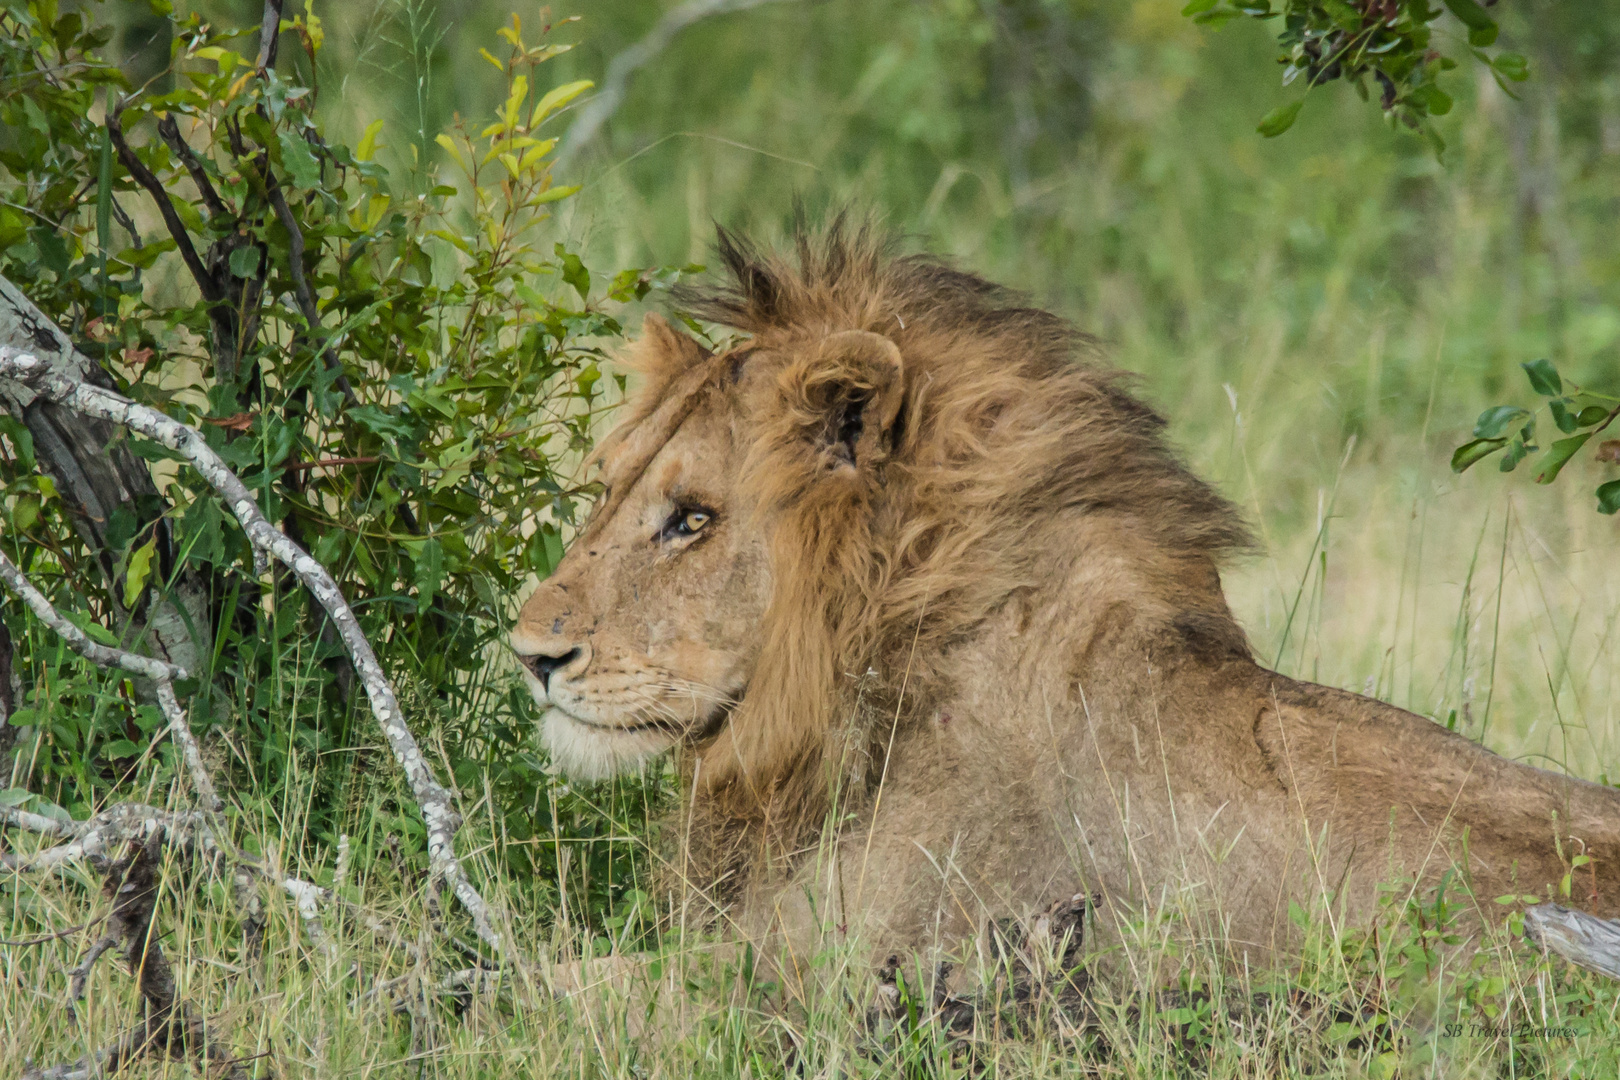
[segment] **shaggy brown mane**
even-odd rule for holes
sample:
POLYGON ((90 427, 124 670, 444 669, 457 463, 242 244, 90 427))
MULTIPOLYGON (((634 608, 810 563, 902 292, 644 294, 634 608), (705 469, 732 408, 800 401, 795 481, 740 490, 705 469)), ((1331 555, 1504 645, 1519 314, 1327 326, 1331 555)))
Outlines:
MULTIPOLYGON (((904 725, 949 674, 939 666, 945 650, 1007 601, 1038 582, 1046 555, 1032 539, 1041 525, 1066 512, 1109 515, 1161 555, 1161 565, 1195 581, 1212 579, 1217 559, 1250 542, 1233 506, 1186 469, 1164 440, 1164 419, 1127 392, 1128 377, 1096 363, 1097 344, 1061 318, 1023 303, 1016 294, 929 257, 895 254, 893 242, 869 226, 850 227, 841 219, 819 234, 799 231, 794 262, 766 254, 736 233, 720 229, 718 255, 729 279, 713 288, 682 288, 676 300, 693 314, 752 337, 727 357, 653 350, 635 360, 647 382, 632 416, 671 410, 670 387, 702 395, 754 349, 805 355, 830 334, 860 329, 888 337, 904 356, 904 400, 881 485, 828 485, 804 452, 798 417, 754 416, 746 482, 779 517, 771 542, 774 589, 763 654, 738 715, 717 740, 701 749, 703 785, 732 836, 738 819, 778 820, 791 835, 819 823, 829 785, 826 765, 848 756, 857 695, 904 725)), ((1203 651, 1247 653, 1242 632, 1219 603, 1189 605, 1170 628, 1203 651)), ((856 743, 884 740, 868 723, 855 723, 856 743)), ((817 415, 813 386, 800 386, 804 415, 817 415)), ((780 377, 784 387, 800 376, 792 364, 780 377)))

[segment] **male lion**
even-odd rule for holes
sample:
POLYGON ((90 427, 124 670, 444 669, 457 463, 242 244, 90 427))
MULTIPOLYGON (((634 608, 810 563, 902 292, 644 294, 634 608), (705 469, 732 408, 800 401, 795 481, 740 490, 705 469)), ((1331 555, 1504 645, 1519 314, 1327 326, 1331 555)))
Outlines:
POLYGON ((1077 893, 1097 895, 1103 930, 1156 904, 1192 913, 1191 928, 1261 962, 1287 946, 1289 901, 1329 895, 1352 919, 1371 908, 1377 883, 1404 874, 1430 883, 1448 866, 1480 896, 1541 891, 1565 876, 1569 853, 1595 856, 1596 877, 1581 871, 1576 899, 1605 914, 1619 901, 1620 792, 1503 759, 1419 716, 1349 692, 1296 681, 1258 666, 1222 595, 1219 561, 1248 542, 1236 510, 1166 448, 1160 417, 1126 391, 1122 375, 1091 363, 1092 344, 1058 318, 928 257, 897 257, 868 229, 834 228, 799 240, 791 261, 720 232, 729 285, 682 298, 691 311, 749 336, 717 356, 653 315, 630 359, 643 380, 625 418, 596 451, 606 488, 587 526, 555 572, 525 604, 511 640, 544 713, 543 738, 560 767, 582 780, 628 771, 673 748, 686 791, 670 867, 695 889, 724 904, 744 936, 798 951, 817 933, 856 933, 879 951, 949 946, 973 936, 987 918, 1020 917, 1077 893))

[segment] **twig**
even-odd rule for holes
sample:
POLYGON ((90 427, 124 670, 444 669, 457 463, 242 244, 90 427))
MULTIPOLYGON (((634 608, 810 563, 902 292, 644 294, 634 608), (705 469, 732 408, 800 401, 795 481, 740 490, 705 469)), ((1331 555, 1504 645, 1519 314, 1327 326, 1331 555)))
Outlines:
POLYGON ((27 939, 0 939, 0 946, 17 947, 31 947, 55 941, 72 935, 99 923, 106 916, 101 916, 87 922, 68 927, 49 934, 27 939))
POLYGON ((446 881, 472 918, 479 937, 498 952, 508 951, 491 924, 488 906, 467 877, 454 852, 454 836, 461 819, 452 806, 453 793, 439 784, 407 725, 390 682, 345 598, 327 570, 263 516, 252 494, 195 429, 115 393, 62 376, 31 355, 0 346, 0 378, 16 378, 46 398, 80 412, 118 423, 184 456, 227 503, 254 547, 275 557, 294 572, 326 610, 350 654, 365 687, 372 710, 410 786, 427 826, 430 870, 434 878, 446 881))
POLYGON ((125 169, 152 197, 187 267, 204 298, 210 304, 211 316, 215 306, 226 300, 216 282, 203 264, 179 215, 161 182, 139 159, 125 139, 120 118, 123 102, 119 101, 107 115, 106 124, 109 137, 125 169))
POLYGON ((173 113, 168 113, 158 121, 157 128, 161 137, 178 159, 191 177, 212 217, 227 218, 232 216, 212 184, 197 155, 181 136, 173 113))
POLYGON ((70 971, 69 998, 70 1004, 82 999, 85 986, 95 963, 104 953, 118 942, 118 935, 110 932, 103 935, 92 944, 81 959, 70 971))
POLYGON ((284 463, 279 467, 288 472, 349 465, 373 464, 378 462, 382 459, 377 456, 362 456, 358 457, 346 457, 284 463))

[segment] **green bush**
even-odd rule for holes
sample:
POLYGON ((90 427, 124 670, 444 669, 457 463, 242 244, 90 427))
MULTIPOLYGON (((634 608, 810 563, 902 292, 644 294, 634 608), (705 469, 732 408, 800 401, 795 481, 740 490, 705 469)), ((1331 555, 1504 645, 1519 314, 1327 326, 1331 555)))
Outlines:
MULTIPOLYGON (((298 15, 273 36, 151 6, 171 23, 168 67, 138 87, 103 53, 112 35, 91 9, 63 10, 52 0, 0 6, 0 271, 72 337, 121 392, 201 428, 277 524, 333 571, 433 749, 467 799, 493 798, 511 872, 555 885, 562 839, 600 837, 642 820, 660 797, 658 781, 580 795, 554 782, 530 741, 535 709, 501 654, 512 602, 527 580, 551 572, 589 488, 577 475, 595 423, 624 389, 600 367, 604 346, 622 333, 613 312, 674 280, 675 270, 594 274, 553 233, 552 208, 577 190, 552 178, 550 122, 591 84, 544 85, 545 61, 567 46, 527 40, 516 16, 476 67, 504 82, 504 102, 491 123, 462 122, 436 139, 444 159, 431 161, 416 144, 390 155, 381 119, 352 147, 325 135, 333 91, 314 78, 324 34, 318 17, 298 15)), ((74 504, 19 417, 0 418, 5 549, 64 609, 141 647, 141 612, 190 588, 204 598, 189 627, 200 662, 188 690, 193 726, 224 767, 247 814, 273 819, 297 805, 308 845, 327 845, 346 829, 363 842, 421 846, 416 811, 397 807, 370 719, 325 616, 288 573, 257 568, 241 530, 196 474, 154 444, 132 443, 158 483, 116 509, 101 552, 74 528, 74 504)), ((166 785, 173 770, 168 746, 151 746, 159 715, 126 680, 79 664, 19 609, 6 605, 23 691, 10 723, 21 737, 6 799, 82 817, 107 801, 166 785)), ((595 918, 634 883, 634 846, 604 840, 570 862, 595 918)))

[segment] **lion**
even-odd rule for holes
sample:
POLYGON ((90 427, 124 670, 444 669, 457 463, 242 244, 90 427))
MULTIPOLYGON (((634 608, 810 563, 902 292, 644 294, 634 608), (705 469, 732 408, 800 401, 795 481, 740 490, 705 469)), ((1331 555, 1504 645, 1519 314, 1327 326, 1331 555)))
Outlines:
POLYGON ((641 380, 622 420, 593 453, 604 488, 578 539, 522 608, 510 640, 543 713, 541 737, 561 770, 584 781, 637 770, 672 751, 684 794, 666 861, 683 889, 713 901, 738 937, 800 956, 824 939, 858 935, 875 954, 951 947, 998 917, 1022 918, 1068 896, 1094 896, 1099 926, 1119 928, 1168 906, 1237 959, 1265 963, 1297 946, 1289 905, 1328 899, 1345 920, 1369 917, 1381 882, 1433 883, 1447 869, 1477 897, 1548 891, 1586 853, 1574 897, 1598 915, 1616 913, 1620 792, 1502 758, 1423 717, 1363 696, 1286 677, 1258 664, 1222 593, 1221 567, 1252 543, 1239 513, 1169 448, 1164 422, 1067 322, 974 275, 927 256, 900 254, 875 228, 837 222, 776 255, 722 228, 717 252, 730 281, 680 295, 683 309, 738 333, 717 355, 654 314, 627 359, 641 380))

